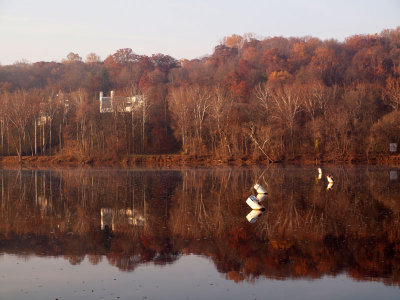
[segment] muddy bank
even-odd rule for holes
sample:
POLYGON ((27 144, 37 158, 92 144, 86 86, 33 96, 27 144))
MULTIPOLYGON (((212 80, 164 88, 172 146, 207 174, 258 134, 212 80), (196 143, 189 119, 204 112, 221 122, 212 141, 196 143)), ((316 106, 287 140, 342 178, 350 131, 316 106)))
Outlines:
MULTIPOLYGON (((201 167, 224 166, 236 166, 269 165, 268 160, 261 158, 255 159, 249 156, 223 158, 219 158, 212 156, 199 156, 175 154, 162 154, 160 155, 143 155, 127 156, 119 158, 76 157, 70 156, 40 156, 36 157, 28 156, 22 158, 22 168, 48 168, 103 167, 159 167, 163 168, 178 167, 201 167)), ((368 159, 360 157, 356 159, 346 160, 315 160, 300 158, 293 160, 283 160, 273 163, 317 164, 326 163, 367 163, 389 165, 400 166, 400 155, 388 155, 368 159)), ((20 168, 20 163, 17 156, 0 157, 0 167, 15 168, 20 168)))
MULTIPOLYGON (((258 165, 268 164, 268 161, 260 159, 255 160, 248 157, 241 157, 221 159, 210 156, 195 156, 174 154, 162 155, 145 155, 129 156, 118 158, 75 157, 70 156, 66 157, 58 156, 53 156, 23 157, 22 162, 22 167, 27 168, 54 168, 61 167, 65 168, 74 167, 161 167, 164 168, 185 166, 190 167, 223 166, 235 166, 258 165)), ((5 157, 0 157, 0 167, 17 168, 21 166, 17 156, 7 156, 5 157)))

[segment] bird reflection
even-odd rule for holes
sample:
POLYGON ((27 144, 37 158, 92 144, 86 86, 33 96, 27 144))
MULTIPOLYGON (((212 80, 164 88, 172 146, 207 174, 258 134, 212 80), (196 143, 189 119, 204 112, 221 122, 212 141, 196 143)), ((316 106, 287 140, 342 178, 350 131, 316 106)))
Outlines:
POLYGON ((247 198, 246 203, 254 210, 264 210, 265 208, 261 205, 259 200, 253 195, 251 195, 247 198))
POLYGON ((256 198, 257 198, 259 202, 263 201, 267 196, 266 194, 257 194, 256 198))
POLYGON ((333 189, 334 185, 334 182, 328 182, 327 188, 325 189, 329 190, 333 189))
POLYGON ((326 177, 328 181, 328 183, 327 190, 331 190, 333 188, 335 181, 332 175, 328 174, 330 175, 327 175, 326 177))
MULTIPOLYGON (((396 270, 400 269, 399 217, 400 205, 398 198, 399 186, 388 180, 388 169, 373 169, 367 173, 363 167, 344 169, 342 174, 332 168, 339 185, 322 178, 319 186, 304 186, 315 179, 316 170, 293 169, 288 170, 278 167, 265 185, 273 196, 273 201, 253 190, 254 180, 249 174, 252 170, 225 170, 145 171, 109 172, 87 171, 37 172, 22 171, 22 176, 17 177, 14 171, 0 170, 0 253, 31 255, 63 256, 75 265, 81 263, 87 254, 92 257, 91 263, 98 263, 97 257, 105 257, 108 263, 122 270, 132 271, 143 264, 164 265, 176 261, 180 256, 191 254, 205 256, 213 260, 218 270, 232 280, 253 280, 258 276, 273 278, 318 278, 345 273, 358 280, 379 280, 392 285, 400 285, 396 270), (249 199, 268 209, 268 213, 246 208, 244 202, 249 199), (325 184, 334 189, 333 193, 327 192, 325 184)), ((329 173, 324 170, 324 177, 329 173)))
POLYGON ((318 168, 318 175, 317 179, 320 180, 322 179, 322 169, 320 168, 318 168))
POLYGON ((246 217, 247 220, 252 224, 256 222, 259 216, 263 214, 263 211, 259 210, 252 210, 246 217))

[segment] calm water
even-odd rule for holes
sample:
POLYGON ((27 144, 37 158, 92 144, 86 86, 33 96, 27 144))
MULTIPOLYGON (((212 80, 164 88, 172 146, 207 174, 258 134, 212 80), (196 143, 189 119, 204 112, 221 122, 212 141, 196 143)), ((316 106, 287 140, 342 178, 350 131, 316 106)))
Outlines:
POLYGON ((18 171, 0 170, 0 299, 400 299, 400 169, 371 166, 337 167, 325 166, 321 180, 315 167, 275 166, 267 169, 255 168, 190 169, 173 171, 147 170, 117 170, 113 169, 91 170, 18 171), (260 203, 266 208, 262 214, 252 212, 245 200, 251 195, 258 195, 252 187, 257 181, 270 192, 260 203), (334 186, 328 186, 325 174, 332 174, 336 180, 334 186))

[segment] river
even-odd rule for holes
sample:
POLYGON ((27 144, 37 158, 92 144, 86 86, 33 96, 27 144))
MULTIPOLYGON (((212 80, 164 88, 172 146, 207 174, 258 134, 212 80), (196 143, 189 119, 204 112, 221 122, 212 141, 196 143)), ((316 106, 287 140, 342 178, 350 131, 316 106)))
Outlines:
POLYGON ((379 299, 398 299, 400 295, 400 169, 380 166, 322 166, 322 175, 312 166, 273 165, 267 168, 256 167, 161 170, 131 169, 0 170, 0 299, 379 299), (251 210, 246 201, 250 195, 256 196, 265 210, 261 212, 251 210), (268 191, 267 195, 258 195, 253 186, 257 182, 268 191), (330 185, 326 177, 329 173, 336 181, 330 185))

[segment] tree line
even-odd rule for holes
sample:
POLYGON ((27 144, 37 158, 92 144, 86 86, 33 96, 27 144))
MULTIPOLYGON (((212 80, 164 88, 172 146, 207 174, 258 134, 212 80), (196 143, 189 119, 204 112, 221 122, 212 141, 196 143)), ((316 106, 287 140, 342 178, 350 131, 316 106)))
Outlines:
POLYGON ((12 65, 0 66, 0 107, 1 155, 49 155, 62 154, 86 156, 118 157, 135 154, 178 153, 193 155, 211 155, 225 159, 233 157, 249 157, 275 161, 304 159, 332 161, 376 158, 389 152, 389 143, 400 143, 400 27, 372 35, 357 35, 349 37, 343 42, 306 37, 275 37, 259 39, 250 34, 230 36, 223 38, 212 54, 198 59, 178 60, 168 55, 156 54, 149 56, 135 54, 131 48, 121 49, 103 60, 94 53, 89 54, 84 62, 78 54, 72 52, 61 62, 18 62, 12 65), (109 94, 113 90, 116 95, 127 96, 141 95, 146 99, 140 108, 128 112, 99 113, 99 91, 109 94))

